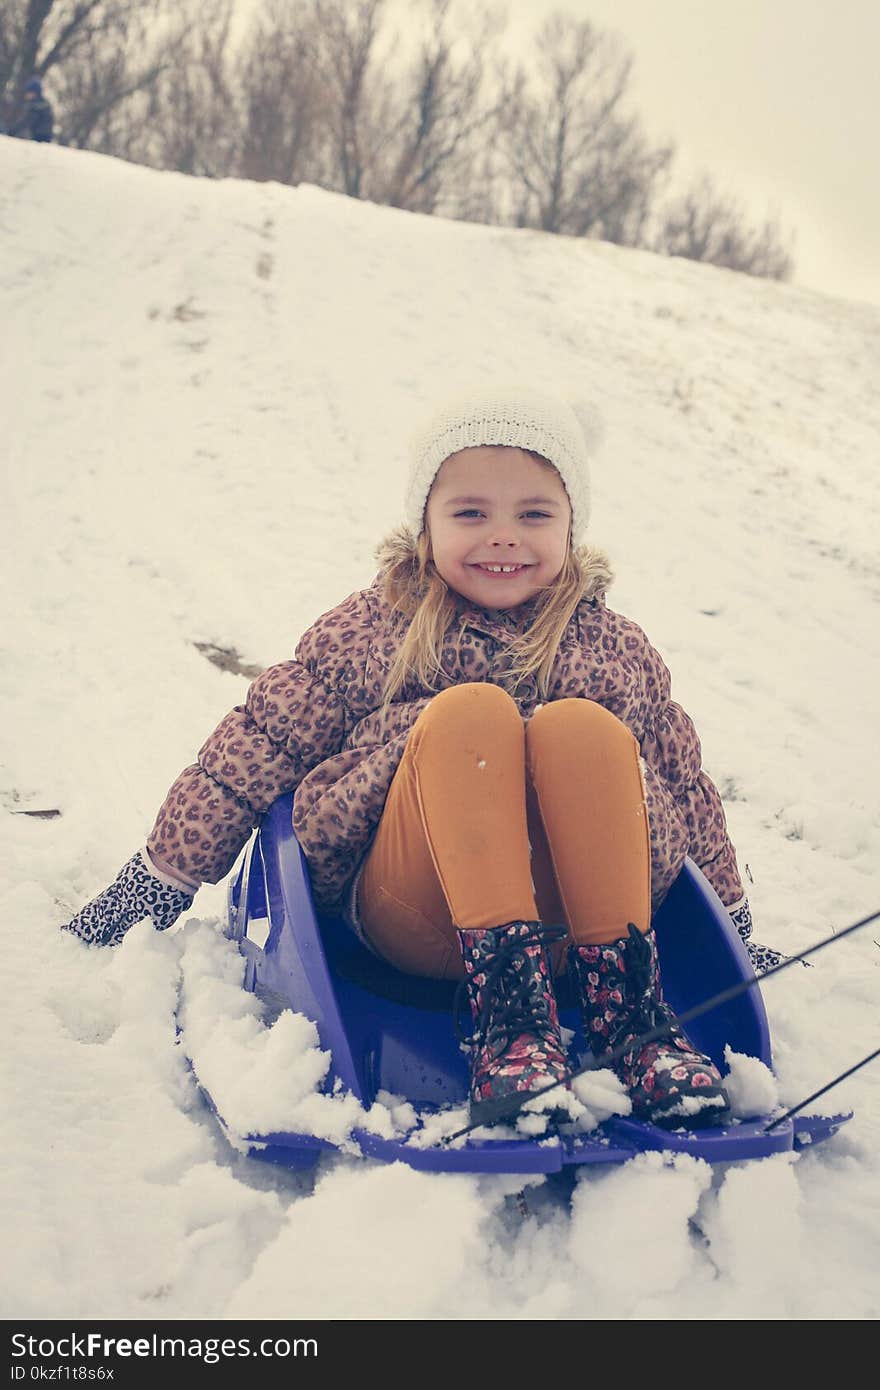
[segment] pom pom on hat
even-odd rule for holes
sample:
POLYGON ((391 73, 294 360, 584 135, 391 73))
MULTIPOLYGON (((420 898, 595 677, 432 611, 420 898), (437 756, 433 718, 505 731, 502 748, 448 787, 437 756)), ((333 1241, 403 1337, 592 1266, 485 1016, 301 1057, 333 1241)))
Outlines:
POLYGON ((422 529, 428 497, 436 475, 447 457, 465 448, 483 445, 504 445, 538 453, 558 470, 568 495, 572 511, 572 540, 575 545, 582 544, 590 516, 589 453, 595 450, 600 433, 597 421, 588 410, 576 411, 560 399, 527 387, 486 388, 454 399, 441 408, 412 441, 405 505, 406 522, 417 536, 422 529))

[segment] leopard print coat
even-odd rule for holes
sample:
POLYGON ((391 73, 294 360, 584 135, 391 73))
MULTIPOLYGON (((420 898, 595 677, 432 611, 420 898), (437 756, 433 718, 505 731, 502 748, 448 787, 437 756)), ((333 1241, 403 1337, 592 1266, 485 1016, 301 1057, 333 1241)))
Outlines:
MULTIPOLYGON (((465 682, 491 682, 511 691, 525 719, 541 704, 535 680, 528 680, 513 691, 505 660, 506 645, 530 618, 530 604, 511 611, 484 610, 461 598, 445 640, 438 689, 408 688, 385 710, 381 705, 385 678, 406 629, 406 619, 393 612, 383 594, 380 574, 370 588, 354 593, 316 621, 298 643, 293 659, 268 668, 251 685, 245 701, 226 716, 201 748, 196 762, 177 778, 163 803, 148 841, 149 852, 187 877, 215 883, 227 873, 259 819, 277 797, 294 790, 294 828, 309 864, 315 901, 322 910, 339 911, 379 823, 386 796, 414 721, 438 690, 465 682)), ((728 905, 740 900, 743 890, 718 791, 701 767, 701 746, 691 719, 670 697, 670 675, 662 659, 636 624, 608 607, 603 593, 611 575, 601 552, 591 550, 583 596, 559 645, 548 699, 579 697, 597 701, 623 721, 639 741, 643 760, 651 835, 653 907, 659 906, 689 853, 728 905)))

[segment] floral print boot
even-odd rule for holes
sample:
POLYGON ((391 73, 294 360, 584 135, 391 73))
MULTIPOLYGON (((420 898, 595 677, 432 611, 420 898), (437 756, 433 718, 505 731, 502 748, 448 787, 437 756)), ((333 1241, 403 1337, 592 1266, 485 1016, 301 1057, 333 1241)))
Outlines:
POLYGON ((459 1039, 469 1044, 471 1074, 469 1102, 471 1123, 487 1124, 509 1117, 500 1112, 513 1096, 551 1087, 555 1083, 568 1086, 570 1069, 560 1032, 557 1006, 546 947, 568 935, 564 928, 548 928, 535 921, 517 921, 495 928, 458 930, 467 979, 459 986, 454 1016, 459 1039), (469 1002, 474 1031, 466 1038, 458 1023, 465 993, 469 1002))
POLYGON ((579 989, 586 1039, 596 1057, 633 1042, 612 1065, 631 1096, 634 1118, 667 1125, 712 1123, 725 1117, 730 1106, 719 1071, 707 1057, 697 1051, 685 1036, 662 996, 654 930, 644 934, 630 923, 627 937, 608 944, 570 946, 568 966, 579 989), (671 1026, 668 1036, 640 1046, 637 1037, 667 1023, 671 1026))

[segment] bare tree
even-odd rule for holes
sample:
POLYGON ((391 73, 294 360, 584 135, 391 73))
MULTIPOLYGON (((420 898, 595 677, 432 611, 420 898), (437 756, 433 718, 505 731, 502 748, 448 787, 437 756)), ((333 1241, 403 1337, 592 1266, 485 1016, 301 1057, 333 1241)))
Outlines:
POLYGON ((376 118, 377 92, 372 81, 380 20, 386 0, 311 0, 315 23, 315 70, 327 97, 329 133, 333 164, 330 185, 351 196, 363 197, 365 174, 372 162, 375 146, 383 139, 381 124, 376 118))
POLYGON ((487 10, 471 32, 456 32, 450 25, 450 0, 429 0, 427 34, 410 61, 383 89, 381 107, 384 141, 377 146, 375 166, 370 172, 370 196, 378 201, 414 211, 435 212, 442 203, 451 213, 467 196, 474 158, 499 108, 486 99, 484 54, 504 24, 501 15, 487 10))
POLYGON ((768 218, 761 226, 749 227, 745 210, 740 202, 719 192, 710 176, 703 174, 685 192, 663 210, 652 248, 670 255, 706 262, 761 277, 787 281, 793 272, 790 235, 786 240, 776 219, 768 218))
POLYGON ((283 0, 268 0, 254 22, 236 63, 235 79, 241 111, 242 137, 237 172, 244 178, 296 184, 302 181, 330 183, 330 161, 328 150, 331 139, 330 100, 319 69, 317 18, 311 6, 291 6, 283 0))
POLYGON ((160 73, 138 102, 127 106, 126 157, 188 174, 221 177, 232 172, 239 159, 240 125, 229 56, 231 18, 234 0, 200 0, 184 32, 179 36, 160 73))
POLYGON ((536 60, 528 75, 521 68, 506 92, 505 116, 499 130, 499 144, 505 158, 509 177, 510 220, 520 225, 577 236, 593 236, 628 244, 641 243, 658 182, 669 166, 673 151, 669 146, 652 146, 643 133, 638 118, 623 112, 633 61, 612 36, 559 13, 546 22, 536 41, 536 60))

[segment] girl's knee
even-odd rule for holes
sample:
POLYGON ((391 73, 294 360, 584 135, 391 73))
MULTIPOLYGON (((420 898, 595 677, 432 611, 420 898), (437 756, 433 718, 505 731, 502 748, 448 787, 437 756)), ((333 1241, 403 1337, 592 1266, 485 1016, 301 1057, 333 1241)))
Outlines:
POLYGON ((509 694, 500 687, 492 684, 474 682, 453 686, 437 694, 421 714, 418 723, 424 727, 459 727, 463 724, 472 722, 483 728, 489 723, 495 726, 501 721, 515 722, 518 728, 522 728, 522 718, 515 702, 509 694))
POLYGON ((618 745, 623 749, 637 743, 632 733, 612 712, 594 701, 582 698, 566 698, 543 705, 532 717, 527 727, 527 738, 530 743, 547 740, 575 740, 600 745, 618 745))

